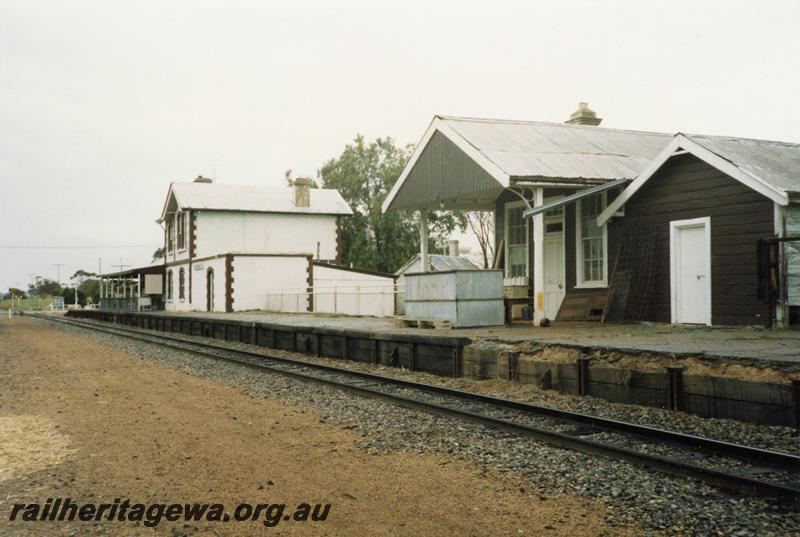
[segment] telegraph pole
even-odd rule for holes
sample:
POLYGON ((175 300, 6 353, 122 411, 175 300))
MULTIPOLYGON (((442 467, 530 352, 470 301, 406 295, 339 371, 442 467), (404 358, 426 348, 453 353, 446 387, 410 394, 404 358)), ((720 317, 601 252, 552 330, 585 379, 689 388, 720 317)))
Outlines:
POLYGON ((133 266, 131 265, 124 265, 122 262, 122 258, 120 258, 120 264, 118 265, 110 265, 114 268, 118 268, 119 269, 118 272, 122 272, 124 268, 127 268, 133 266))
MULTIPOLYGON (((124 269, 133 266, 131 265, 124 265, 123 263, 122 256, 120 259, 120 264, 118 265, 111 265, 112 267, 117 268, 118 268, 118 272, 121 273, 124 269)), ((122 277, 119 273, 118 278, 121 284, 122 282, 122 277)), ((125 287, 123 285, 123 295, 126 295, 125 290, 124 292, 125 287)))
POLYGON ((57 267, 57 282, 60 286, 60 271, 62 266, 66 266, 65 265, 64 263, 57 263, 52 265, 57 267))

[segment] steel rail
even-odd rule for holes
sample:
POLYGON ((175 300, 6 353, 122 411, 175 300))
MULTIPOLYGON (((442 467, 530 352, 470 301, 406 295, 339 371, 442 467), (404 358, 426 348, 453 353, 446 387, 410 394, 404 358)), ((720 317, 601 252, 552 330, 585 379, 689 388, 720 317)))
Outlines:
POLYGON ((147 335, 161 339, 237 353, 259 359, 268 359, 289 364, 293 364, 333 373, 339 373, 358 377, 377 382, 385 382, 438 394, 452 396, 578 423, 697 448, 718 453, 770 464, 800 471, 800 456, 753 447, 669 430, 591 415, 457 389, 334 366, 238 349, 205 342, 192 341, 186 338, 170 336, 162 333, 116 326, 101 326, 95 321, 56 319, 45 316, 41 317, 81 326, 94 326, 98 329, 110 329, 138 335, 147 335))
POLYGON ((729 490, 777 499, 800 506, 800 489, 778 483, 760 480, 720 470, 700 466, 660 455, 647 454, 632 449, 602 443, 441 404, 423 401, 362 386, 261 363, 257 363, 218 354, 224 352, 262 360, 271 360, 280 364, 367 379, 385 384, 396 385, 459 398, 476 400, 503 408, 511 408, 616 430, 705 450, 716 451, 750 460, 755 459, 768 462, 797 471, 799 456, 736 444, 582 414, 442 387, 358 371, 258 353, 127 328, 98 326, 92 322, 68 320, 34 313, 35 317, 97 331, 225 361, 302 380, 330 386, 369 397, 387 400, 404 407, 444 416, 453 417, 532 437, 558 447, 623 461, 669 474, 697 479, 729 490), (196 346, 206 350, 191 349, 184 345, 196 346), (672 440, 670 435, 677 435, 678 440, 672 440))

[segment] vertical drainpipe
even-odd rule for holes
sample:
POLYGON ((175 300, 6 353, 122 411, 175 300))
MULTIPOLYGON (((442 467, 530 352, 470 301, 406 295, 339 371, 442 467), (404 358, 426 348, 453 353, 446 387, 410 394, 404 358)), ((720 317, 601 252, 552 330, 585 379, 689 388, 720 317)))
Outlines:
POLYGON ((189 296, 188 294, 190 308, 193 302, 193 269, 194 247, 194 239, 195 241, 194 230, 195 220, 196 216, 194 211, 190 209, 188 212, 188 225, 187 223, 188 230, 184 228, 184 236, 186 241, 188 238, 188 260, 189 282, 189 296))
POLYGON ((427 213, 424 209, 419 211, 419 223, 420 245, 420 257, 422 268, 422 272, 430 272, 430 267, 428 249, 428 232, 427 213))
POLYGON ((342 217, 337 215, 336 220, 336 243, 335 264, 340 265, 342 264, 342 217))
MULTIPOLYGON (((533 247, 534 251, 533 282, 534 312, 534 323, 538 325, 545 316, 544 274, 543 266, 544 266, 543 246, 544 236, 544 213, 539 213, 533 217, 533 247)), ((543 188, 539 187, 534 189, 534 194, 533 207, 543 205, 543 188)))
POLYGON ((233 311, 234 297, 234 275, 233 254, 224 254, 225 264, 225 312, 229 313, 233 311))

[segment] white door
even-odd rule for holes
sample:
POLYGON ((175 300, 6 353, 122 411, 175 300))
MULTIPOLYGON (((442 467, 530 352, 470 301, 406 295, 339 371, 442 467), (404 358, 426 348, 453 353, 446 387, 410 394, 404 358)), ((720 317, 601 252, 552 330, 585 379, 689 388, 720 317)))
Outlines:
MULTIPOLYGON (((547 319, 554 320, 565 296, 565 268, 564 245, 564 206, 545 211, 543 221, 544 226, 543 253, 543 265, 544 293, 545 297, 544 312, 547 319)), ((551 198, 545 199, 545 204, 563 197, 563 195, 551 198)))
POLYGON ((544 269, 545 315, 550 321, 555 319, 562 302, 565 296, 565 270, 563 232, 556 235, 546 235, 543 243, 544 269))
POLYGON ((674 221, 670 223, 671 247, 672 320, 676 323, 701 324, 711 325, 711 291, 710 242, 710 218, 701 218, 690 220, 674 221))

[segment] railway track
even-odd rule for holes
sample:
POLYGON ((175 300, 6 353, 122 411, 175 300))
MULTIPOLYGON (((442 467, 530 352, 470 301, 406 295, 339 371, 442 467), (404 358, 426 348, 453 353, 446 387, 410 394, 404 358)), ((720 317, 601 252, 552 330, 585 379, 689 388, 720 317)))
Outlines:
POLYGON ((329 386, 363 396, 386 400, 400 406, 467 421, 534 438, 557 447, 610 458, 676 476, 695 479, 729 491, 773 499, 796 507, 800 506, 800 456, 584 414, 444 387, 285 357, 236 349, 226 346, 143 330, 118 327, 91 321, 80 321, 37 314, 28 314, 38 318, 136 340, 176 350, 234 363, 262 371, 329 386))

